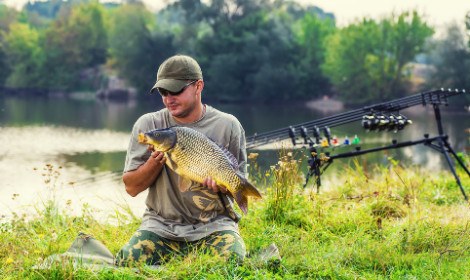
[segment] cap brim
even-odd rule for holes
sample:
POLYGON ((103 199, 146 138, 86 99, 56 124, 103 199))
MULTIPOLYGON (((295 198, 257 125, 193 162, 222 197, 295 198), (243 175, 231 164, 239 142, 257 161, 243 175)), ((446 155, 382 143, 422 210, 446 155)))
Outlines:
POLYGON ((160 79, 162 80, 157 81, 150 91, 150 93, 154 93, 155 92, 157 88, 162 88, 168 91, 173 92, 178 92, 187 84, 187 80, 166 79, 165 79, 160 79))

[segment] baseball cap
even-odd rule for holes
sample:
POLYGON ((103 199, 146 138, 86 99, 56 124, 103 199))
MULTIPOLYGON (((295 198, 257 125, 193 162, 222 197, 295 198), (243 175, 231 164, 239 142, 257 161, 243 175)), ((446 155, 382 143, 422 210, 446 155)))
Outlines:
POLYGON ((168 91, 173 92, 178 92, 186 85, 188 80, 196 80, 203 79, 202 71, 199 65, 195 59, 186 55, 175 55, 165 60, 160 66, 157 73, 157 80, 155 84, 150 91, 151 94, 158 88, 162 88, 168 91))

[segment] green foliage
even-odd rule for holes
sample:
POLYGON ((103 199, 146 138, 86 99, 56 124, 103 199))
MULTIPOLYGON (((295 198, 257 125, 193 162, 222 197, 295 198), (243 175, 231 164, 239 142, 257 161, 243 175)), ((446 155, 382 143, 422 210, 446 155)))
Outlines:
POLYGON ((6 79, 10 74, 9 64, 8 64, 6 51, 5 50, 5 46, 3 40, 1 32, 0 34, 0 85, 3 84, 6 79))
POLYGON ((6 82, 6 86, 19 87, 35 87, 41 82, 42 78, 40 74, 40 70, 44 61, 44 51, 41 49, 40 44, 39 32, 25 24, 19 23, 14 23, 9 26, 9 31, 5 37, 5 52, 7 55, 8 61, 8 65, 11 70, 11 72, 6 82), (27 61, 29 63, 23 63, 27 61))
POLYGON ((155 81, 158 64, 173 53, 172 42, 172 36, 169 34, 156 32, 152 34, 152 15, 146 10, 144 6, 137 4, 124 5, 116 9, 111 15, 111 25, 109 33, 109 40, 110 52, 113 62, 117 69, 120 76, 126 78, 134 86, 143 92, 147 93, 155 81))
POLYGON ((3 31, 8 31, 9 29, 9 25, 17 20, 18 12, 15 10, 10 8, 5 5, 0 3, 0 30, 3 31))
MULTIPOLYGON (((467 35, 470 30, 470 11, 468 12, 467 13, 465 19, 465 27, 466 25, 467 35)), ((467 42, 469 47, 470 47, 470 38, 467 38, 467 42)))
POLYGON ((297 48, 295 61, 297 62, 295 70, 298 75, 298 84, 295 86, 308 96, 322 96, 322 94, 327 93, 327 89, 331 86, 328 79, 322 72, 321 65, 325 63, 326 38, 336 31, 333 20, 327 19, 320 19, 316 14, 305 14, 297 23, 295 29, 297 48))
POLYGON ((46 29, 36 29, 25 23, 14 23, 9 26, 9 31, 5 36, 5 52, 7 56, 8 66, 11 70, 5 85, 12 87, 66 89, 79 88, 81 83, 79 77, 82 70, 100 65, 106 61, 107 43, 106 31, 104 25, 102 6, 93 0, 89 3, 75 6, 70 11, 64 11, 56 21, 46 29))
POLYGON ((41 1, 29 2, 25 4, 24 9, 26 11, 29 13, 34 13, 41 16, 42 17, 44 17, 52 19, 56 17, 61 9, 75 1, 52 0, 48 1, 41 1))
POLYGON ((256 11, 249 14, 246 11, 243 17, 233 16, 228 20, 217 19, 218 25, 212 25, 213 33, 209 33, 202 38, 198 47, 198 54, 204 59, 200 62, 205 70, 208 83, 207 96, 221 100, 244 100, 248 99, 274 101, 285 100, 297 96, 299 92, 291 87, 296 84, 296 76, 292 66, 292 61, 293 50, 291 42, 291 35, 285 28, 282 22, 270 17, 266 11, 256 11))
MULTIPOLYGON (((380 20, 362 19, 341 29, 335 27, 334 16, 314 6, 302 6, 291 1, 252 0, 173 1, 162 10, 153 15, 140 1, 126 1, 122 4, 102 4, 95 0, 50 0, 27 3, 21 13, 0 4, 0 84, 13 87, 33 87, 66 90, 98 90, 103 73, 116 74, 143 93, 147 93, 154 82, 158 65, 168 56, 179 53, 195 56, 201 64, 206 82, 205 98, 223 101, 260 101, 277 102, 318 98, 326 94, 333 94, 347 103, 362 103, 382 101, 406 95, 409 91, 429 87, 457 87, 468 88, 468 47, 461 47, 470 42, 467 37, 451 29, 443 39, 437 39, 433 49, 423 49, 424 43, 433 33, 432 28, 414 11, 393 14, 380 20), (414 76, 416 57, 424 52, 432 74, 423 79, 414 76), (14 45, 20 43, 25 44, 19 50, 9 47, 8 39, 14 45)), ((464 23, 470 31, 469 15, 464 23)))
POLYGON ((7 46, 6 45, 5 38, 8 33, 10 28, 10 24, 16 21, 17 16, 17 12, 13 9, 11 9, 4 5, 0 3, 0 85, 4 84, 11 71, 10 66, 8 60, 7 46))
POLYGON ((341 95, 343 100, 348 100, 349 103, 364 103, 374 100, 385 100, 395 96, 403 95, 409 78, 406 68, 407 64, 413 61, 416 55, 423 51, 425 40, 432 35, 433 31, 416 12, 406 12, 397 16, 393 15, 378 22, 368 19, 364 19, 360 22, 347 26, 329 38, 325 64, 323 64, 323 69, 330 78, 336 89, 341 95))
POLYGON ((431 50, 428 59, 433 68, 429 78, 429 82, 433 87, 456 88, 470 88, 470 77, 468 74, 468 69, 470 69, 470 46, 468 46, 468 35, 467 37, 456 23, 447 26, 444 37, 440 40, 434 40, 430 46, 431 50))
POLYGON ((300 185, 303 181, 303 176, 302 171, 298 168, 301 166, 297 161, 291 152, 289 152, 282 150, 280 155, 278 164, 271 167, 270 174, 268 175, 272 180, 270 183, 270 187, 267 188, 267 204, 266 219, 275 222, 283 222, 288 220, 289 213, 297 212, 293 209, 301 210, 302 209, 295 206, 303 205, 299 199, 298 193, 302 190, 300 185))
POLYGON ((74 7, 67 13, 62 14, 45 32, 42 44, 47 55, 43 70, 45 77, 43 86, 49 88, 69 89, 80 87, 80 72, 85 69, 103 64, 106 60, 107 50, 107 34, 105 28, 105 23, 103 17, 103 8, 96 2, 93 1, 88 4, 82 4, 74 7))

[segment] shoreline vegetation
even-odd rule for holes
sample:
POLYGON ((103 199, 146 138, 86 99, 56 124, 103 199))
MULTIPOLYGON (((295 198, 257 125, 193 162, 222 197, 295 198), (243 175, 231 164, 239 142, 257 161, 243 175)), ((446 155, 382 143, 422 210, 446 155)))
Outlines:
MULTIPOLYGON (((248 256, 242 265, 226 262, 219 257, 200 254, 196 252, 184 257, 176 257, 158 268, 139 265, 133 268, 106 268, 95 270, 84 267, 74 267, 71 262, 58 263, 49 269, 40 270, 32 268, 51 255, 65 252, 80 232, 86 232, 101 241, 114 255, 140 225, 140 217, 135 215, 128 205, 116 205, 115 212, 109 218, 114 223, 98 221, 95 217, 93 209, 85 205, 81 213, 72 215, 66 208, 60 210, 54 196, 38 205, 36 215, 16 215, 11 222, 0 222, 0 278, 5 279, 259 279, 468 279, 470 275, 470 205, 463 198, 453 176, 448 171, 431 172, 415 167, 405 167, 390 158, 388 164, 365 170, 357 161, 353 167, 343 166, 341 172, 342 176, 334 188, 322 190, 318 194, 314 188, 303 189, 304 175, 300 167, 301 159, 291 153, 281 151, 278 163, 265 172, 261 172, 257 164, 257 154, 250 154, 250 179, 261 188, 264 195, 262 200, 250 201, 249 213, 240 221, 240 230, 247 246, 248 256), (281 259, 262 259, 255 257, 273 243, 278 247, 281 259)), ((44 168, 44 188, 50 191, 59 185, 62 169, 47 164, 44 168)), ((470 179, 464 171, 458 168, 458 175, 469 193, 470 179)), ((468 167, 469 156, 463 156, 468 167)))
MULTIPOLYGON (((91 91, 75 92, 68 92, 59 90, 26 88, 14 88, 0 87, 0 93, 8 96, 27 97, 60 98, 66 98, 90 100, 104 100, 112 102, 126 102, 140 98, 135 89, 130 87, 118 87, 102 89, 95 92, 91 91)), ((303 104, 309 108, 324 113, 332 113, 344 111, 345 106, 344 102, 324 94, 324 96, 320 98, 290 101, 293 103, 303 104)), ((240 104, 247 103, 255 103, 265 104, 268 102, 261 100, 242 100, 238 101, 216 100, 212 100, 210 97, 204 96, 204 98, 207 102, 240 104)), ((270 104, 282 104, 286 101, 278 100, 280 101, 272 100, 271 99, 270 104)))
POLYGON ((126 99, 136 95, 144 97, 155 82, 156 66, 170 56, 178 53, 191 55, 199 60, 207 85, 203 91, 216 102, 289 102, 296 100, 320 99, 326 94, 351 106, 367 104, 402 97, 412 93, 437 88, 465 89, 470 87, 464 68, 470 60, 470 50, 467 36, 470 26, 470 15, 445 26, 445 36, 438 36, 437 28, 419 11, 413 9, 396 12, 391 11, 379 19, 365 17, 356 19, 345 26, 337 26, 335 15, 315 5, 301 5, 293 1, 195 1, 191 6, 187 0, 174 0, 155 12, 139 1, 111 1, 68 0, 29 1, 18 10, 0 3, 0 86, 5 86, 10 91, 21 91, 47 93, 62 95, 77 91, 82 98, 91 98, 84 93, 98 94, 102 99, 126 99))

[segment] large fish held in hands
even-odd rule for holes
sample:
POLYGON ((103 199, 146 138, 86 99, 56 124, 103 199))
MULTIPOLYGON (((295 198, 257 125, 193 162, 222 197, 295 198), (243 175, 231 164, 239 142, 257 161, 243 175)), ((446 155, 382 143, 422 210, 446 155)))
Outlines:
POLYGON ((246 214, 248 207, 248 196, 252 196, 256 198, 261 198, 261 194, 243 175, 238 169, 238 163, 234 156, 227 150, 221 147, 213 141, 203 134, 193 129, 184 127, 172 127, 168 128, 152 130, 145 133, 140 133, 138 139, 140 143, 153 145, 155 150, 164 152, 166 159, 166 165, 182 177, 202 184, 206 178, 210 177, 220 186, 225 187, 233 196, 241 210, 246 214))

